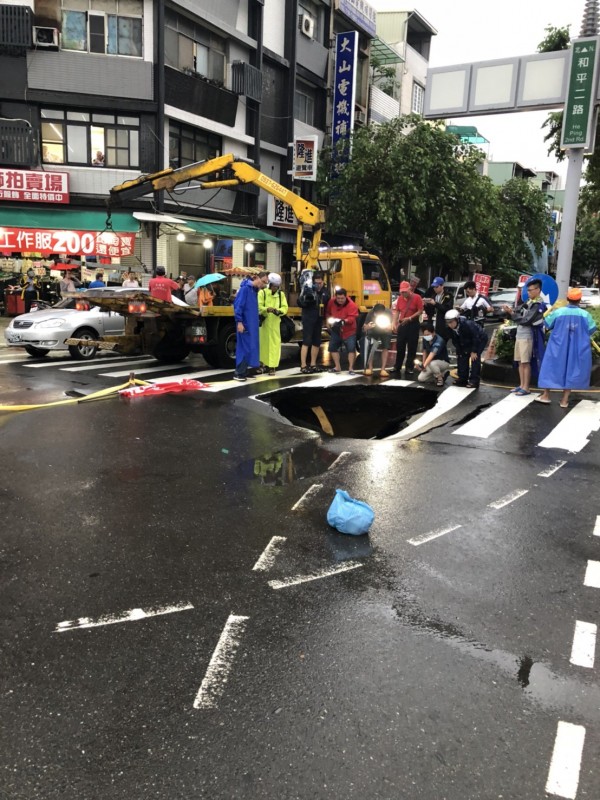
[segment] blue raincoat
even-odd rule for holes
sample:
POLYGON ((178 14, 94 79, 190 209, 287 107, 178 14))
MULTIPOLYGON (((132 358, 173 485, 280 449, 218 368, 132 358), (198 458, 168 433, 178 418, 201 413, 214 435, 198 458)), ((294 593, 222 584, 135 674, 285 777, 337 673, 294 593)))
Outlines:
POLYGON ((551 332, 542 364, 538 382, 539 387, 545 389, 589 389, 592 363, 590 337, 597 330, 591 315, 576 305, 569 305, 555 310, 545 317, 545 325, 551 332))
POLYGON ((246 278, 241 283, 234 301, 234 315, 236 324, 241 321, 245 327, 245 332, 236 336, 236 364, 238 365, 244 360, 249 367, 255 368, 260 366, 259 355, 259 324, 258 301, 258 290, 254 288, 252 280, 246 278))

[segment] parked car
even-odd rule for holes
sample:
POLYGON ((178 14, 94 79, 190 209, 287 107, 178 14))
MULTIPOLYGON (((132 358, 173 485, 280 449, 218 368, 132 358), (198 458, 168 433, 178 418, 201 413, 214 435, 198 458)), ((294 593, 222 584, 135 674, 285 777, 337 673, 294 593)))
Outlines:
POLYGON ((592 288, 582 287, 582 297, 580 303, 580 307, 596 307, 600 306, 600 288, 592 288))
POLYGON ((489 299, 493 309, 487 319, 492 319, 501 320, 507 318, 507 314, 504 310, 504 306, 507 305, 513 308, 517 299, 518 292, 518 288, 505 288, 494 292, 490 292, 489 299))
MULTIPOLYGON (((95 305, 86 310, 77 310, 75 298, 64 298, 53 306, 37 309, 13 318, 4 333, 8 347, 22 347, 31 357, 43 357, 51 351, 68 351, 73 358, 79 360, 89 360, 94 358, 98 348, 93 345, 94 341, 105 335, 118 335, 124 332, 124 316, 115 312, 102 310, 95 305), (87 340, 91 343, 67 346, 64 341, 71 337, 87 340)), ((132 291, 120 288, 108 288, 104 291, 113 292, 132 291)))

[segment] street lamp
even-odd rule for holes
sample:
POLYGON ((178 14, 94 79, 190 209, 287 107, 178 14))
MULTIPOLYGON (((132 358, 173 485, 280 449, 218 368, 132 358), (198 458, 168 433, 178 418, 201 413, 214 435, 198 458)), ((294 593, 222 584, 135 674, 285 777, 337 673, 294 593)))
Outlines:
POLYGON ((253 252, 254 248, 254 244, 250 242, 247 242, 244 246, 244 248, 247 254, 247 267, 250 268, 250 254, 253 252))
POLYGON ((203 242, 203 247, 207 250, 212 249, 213 245, 213 241, 209 238, 205 238, 203 242))
POLYGON ((185 234, 181 232, 178 232, 176 236, 177 241, 181 242, 185 241, 185 234))

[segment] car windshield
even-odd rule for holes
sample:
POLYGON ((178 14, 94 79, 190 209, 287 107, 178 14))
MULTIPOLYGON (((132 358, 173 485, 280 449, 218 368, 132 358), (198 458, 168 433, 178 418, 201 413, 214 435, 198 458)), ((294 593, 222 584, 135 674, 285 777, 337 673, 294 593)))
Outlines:
POLYGON ((516 296, 517 290, 509 290, 511 291, 499 292, 490 294, 490 298, 493 302, 508 301, 514 301, 516 296))
POLYGON ((582 288, 582 296, 598 296, 600 293, 600 289, 592 288, 582 288))

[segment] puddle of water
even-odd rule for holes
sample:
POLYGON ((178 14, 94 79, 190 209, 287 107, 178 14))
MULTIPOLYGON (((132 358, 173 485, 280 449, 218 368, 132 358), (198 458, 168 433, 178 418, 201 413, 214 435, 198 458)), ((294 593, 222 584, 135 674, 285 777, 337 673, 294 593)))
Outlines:
POLYGON ((290 449, 265 453, 256 458, 247 460, 241 463, 238 468, 243 477, 250 480, 256 480, 265 485, 280 486, 290 484, 298 480, 315 476, 325 472, 338 456, 336 452, 330 452, 314 441, 299 445, 290 449))
POLYGON ((259 396, 263 401, 267 402, 294 425, 336 437, 367 439, 383 439, 401 430, 410 423, 411 418, 432 408, 437 403, 438 393, 424 388, 398 387, 383 387, 363 384, 351 386, 344 385, 313 388, 306 386, 280 390, 259 396))

